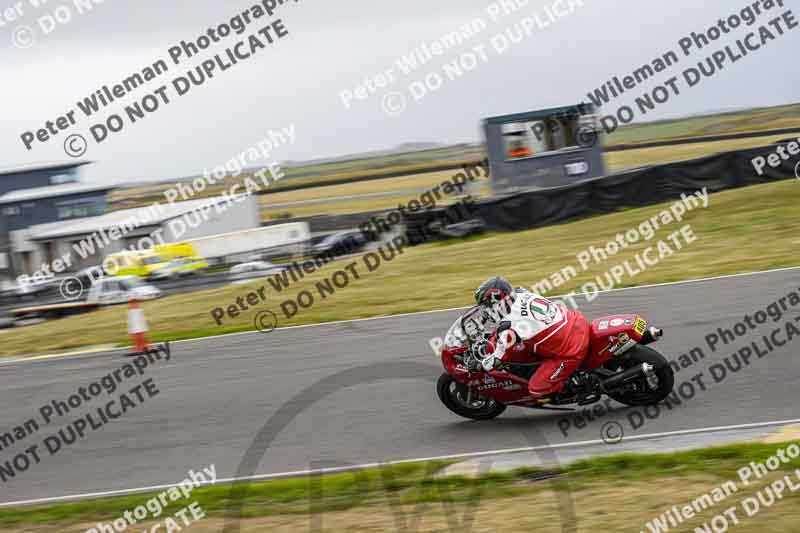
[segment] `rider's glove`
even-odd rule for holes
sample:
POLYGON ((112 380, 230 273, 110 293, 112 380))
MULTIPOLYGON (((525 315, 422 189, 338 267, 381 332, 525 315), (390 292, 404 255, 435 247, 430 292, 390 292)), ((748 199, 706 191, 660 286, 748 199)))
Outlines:
POLYGON ((500 360, 493 355, 490 356, 482 360, 481 364, 486 372, 490 371, 499 366, 500 360))

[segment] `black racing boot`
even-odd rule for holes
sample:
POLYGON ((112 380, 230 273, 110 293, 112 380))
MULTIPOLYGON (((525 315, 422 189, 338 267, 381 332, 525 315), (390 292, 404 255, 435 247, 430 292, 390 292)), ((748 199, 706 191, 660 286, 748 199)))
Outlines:
POLYGON ((567 381, 561 394, 565 397, 574 397, 576 402, 579 404, 591 403, 598 400, 601 396, 596 392, 600 382, 599 377, 592 373, 581 371, 576 371, 567 381))

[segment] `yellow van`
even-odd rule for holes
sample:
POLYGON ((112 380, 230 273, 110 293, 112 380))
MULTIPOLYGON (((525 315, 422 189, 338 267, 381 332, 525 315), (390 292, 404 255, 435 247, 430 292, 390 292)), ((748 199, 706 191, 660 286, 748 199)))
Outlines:
POLYGON ((167 260, 172 260, 180 258, 195 257, 197 256, 195 249, 190 243, 170 243, 168 244, 157 245, 153 248, 158 255, 167 260))
POLYGON ((150 277, 152 273, 165 267, 169 261, 155 251, 147 250, 142 252, 132 251, 124 251, 115 253, 107 256, 103 263, 103 267, 107 274, 117 276, 124 276, 131 275, 146 279, 150 277))

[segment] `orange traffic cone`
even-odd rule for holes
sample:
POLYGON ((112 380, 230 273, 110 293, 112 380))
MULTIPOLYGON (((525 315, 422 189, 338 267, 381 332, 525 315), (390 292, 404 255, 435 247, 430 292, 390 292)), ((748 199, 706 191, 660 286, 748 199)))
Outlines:
POLYGON ((131 336, 133 347, 133 355, 146 353, 149 348, 146 334, 148 330, 143 310, 138 306, 138 301, 134 299, 129 299, 128 324, 128 332, 131 336))

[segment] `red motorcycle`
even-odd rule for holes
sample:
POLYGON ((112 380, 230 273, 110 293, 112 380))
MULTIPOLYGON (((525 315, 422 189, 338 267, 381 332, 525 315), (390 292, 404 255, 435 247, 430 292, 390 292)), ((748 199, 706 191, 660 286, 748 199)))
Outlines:
POLYGON ((528 382, 541 363, 506 363, 490 372, 470 370, 480 366, 472 363, 483 358, 495 324, 490 314, 482 306, 476 306, 457 320, 447 333, 441 355, 446 372, 438 379, 437 390, 439 398, 448 409, 463 417, 479 420, 487 420, 499 416, 509 405, 548 410, 558 410, 557 405, 588 405, 596 402, 606 395, 619 402, 631 406, 642 406, 660 403, 671 393, 674 385, 674 372, 664 357, 647 345, 659 339, 663 333, 661 329, 648 326, 645 319, 637 315, 612 315, 593 320, 591 328, 589 353, 579 370, 590 374, 591 389, 580 394, 552 401, 545 405, 528 393, 528 382))

